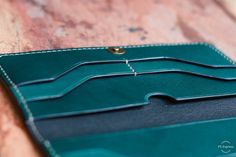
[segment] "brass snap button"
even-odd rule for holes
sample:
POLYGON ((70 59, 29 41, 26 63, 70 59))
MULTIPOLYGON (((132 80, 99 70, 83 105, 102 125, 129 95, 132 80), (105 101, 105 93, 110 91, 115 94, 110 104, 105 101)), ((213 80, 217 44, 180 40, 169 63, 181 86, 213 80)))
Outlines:
POLYGON ((120 55, 125 53, 125 52, 122 48, 116 47, 109 47, 108 50, 109 52, 115 54, 120 55))

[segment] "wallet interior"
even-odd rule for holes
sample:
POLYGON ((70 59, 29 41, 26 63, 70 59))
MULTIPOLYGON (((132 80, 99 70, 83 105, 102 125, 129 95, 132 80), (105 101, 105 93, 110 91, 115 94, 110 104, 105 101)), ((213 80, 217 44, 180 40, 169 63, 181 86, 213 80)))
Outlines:
MULTIPOLYGON (((233 61, 211 45, 203 43, 194 43, 192 44, 123 46, 119 47, 125 54, 114 54, 109 52, 109 48, 103 47, 38 51, 22 53, 2 54, 0 59, 1 69, 1 77, 16 100, 23 113, 26 122, 32 135, 45 149, 48 154, 52 156, 60 155, 65 156, 89 156, 97 154, 104 156, 139 156, 133 150, 140 147, 140 157, 147 151, 153 151, 152 144, 152 138, 159 138, 163 133, 158 128, 168 126, 167 130, 172 127, 184 126, 188 124, 196 130, 214 125, 211 129, 218 128, 223 119, 227 120, 236 116, 236 107, 234 103, 236 99, 236 67, 233 61), (127 145, 122 146, 122 138, 126 139, 126 142, 137 146, 131 148, 127 145), (141 141, 150 146, 144 148, 142 144, 138 145, 141 141), (193 125, 199 122, 203 122, 203 126, 193 125), (205 124, 218 120, 217 124, 205 124)), ((149 156, 154 156, 161 153, 157 151, 149 156)), ((189 136, 185 139, 192 140, 193 136, 189 136)))

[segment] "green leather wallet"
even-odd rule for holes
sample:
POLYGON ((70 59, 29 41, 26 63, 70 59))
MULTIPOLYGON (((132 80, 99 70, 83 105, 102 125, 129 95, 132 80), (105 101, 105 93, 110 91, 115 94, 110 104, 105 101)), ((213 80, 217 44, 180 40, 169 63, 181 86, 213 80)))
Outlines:
POLYGON ((79 156, 128 157, 158 156, 163 157, 176 156, 180 157, 187 156, 195 157, 204 156, 236 156, 233 143, 236 143, 235 131, 236 127, 236 107, 234 103, 236 99, 236 66, 234 62, 213 46, 206 43, 191 43, 187 44, 162 44, 110 47, 92 47, 37 51, 21 53, 0 54, 0 66, 1 78, 21 109, 27 126, 32 136, 42 147, 48 156, 56 156, 75 157, 79 156))

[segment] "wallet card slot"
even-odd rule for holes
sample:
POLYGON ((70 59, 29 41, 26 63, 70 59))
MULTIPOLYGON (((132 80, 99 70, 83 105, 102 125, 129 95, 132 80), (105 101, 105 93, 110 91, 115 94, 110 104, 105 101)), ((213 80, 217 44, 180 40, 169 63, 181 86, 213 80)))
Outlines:
MULTIPOLYGON (((51 76, 39 79, 32 80, 20 83, 20 84, 17 85, 20 86, 32 84, 48 82, 51 82, 56 80, 70 72, 80 67, 80 66, 93 65, 103 64, 112 63, 120 63, 125 62, 125 59, 123 58, 119 60, 111 60, 95 61, 83 62, 79 62, 72 66, 67 69, 65 69, 59 73, 51 76)), ((133 62, 135 62, 157 60, 168 60, 173 61, 186 63, 201 66, 211 68, 235 68, 236 70, 236 66, 232 65, 209 65, 202 63, 198 62, 194 62, 182 59, 175 58, 163 56, 159 56, 161 57, 152 57, 137 59, 132 59, 128 61, 133 62)))
MULTIPOLYGON (((132 75, 132 73, 128 67, 125 63, 115 63, 111 64, 103 64, 82 66, 79 68, 75 69, 66 75, 52 82, 47 82, 38 84, 34 84, 25 86, 21 86, 20 89, 24 94, 25 92, 25 97, 27 101, 33 101, 49 99, 59 97, 61 97, 79 86, 87 81, 91 79, 96 79, 102 77, 116 76, 120 76, 123 74, 128 74, 132 75)), ((207 77, 214 79, 216 79, 228 81, 232 81, 236 79, 236 68, 208 68, 200 66, 190 64, 183 62, 178 62, 174 60, 149 60, 147 61, 129 62, 129 64, 135 71, 137 75, 143 74, 156 73, 174 72, 185 73, 207 77)))
POLYGON ((61 97, 44 100, 29 102, 29 107, 36 119, 41 118, 56 117, 82 114, 98 112, 136 106, 144 105, 148 104, 149 97, 159 95, 167 96, 176 100, 187 100, 211 97, 227 96, 236 94, 236 81, 231 81, 231 82, 206 78, 185 73, 170 72, 166 73, 161 73, 132 76, 126 76, 99 78, 88 81, 72 91, 61 97))
POLYGON ((46 77, 42 79, 30 80, 32 81, 25 82, 18 84, 18 86, 22 86, 34 84, 43 83, 48 83, 49 81, 49 83, 61 78, 62 77, 66 75, 71 72, 72 72, 78 68, 86 66, 94 65, 99 66, 100 64, 117 63, 123 63, 126 61, 122 60, 108 60, 104 61, 97 61, 85 62, 77 64, 69 68, 62 72, 50 77, 46 77))
MULTIPOLYGON (((23 86, 33 84, 41 83, 45 83, 52 82, 58 79, 59 79, 65 75, 66 75, 74 70, 81 67, 82 66, 96 65, 98 66, 99 64, 118 63, 124 63, 125 61, 124 57, 122 60, 110 60, 98 61, 82 62, 82 63, 80 62, 69 68, 53 76, 51 76, 47 78, 33 80, 26 82, 21 83, 17 86, 23 86)), ((236 69, 236 66, 230 65, 208 65, 203 63, 193 62, 186 60, 175 58, 160 56, 161 57, 146 58, 136 59, 132 59, 128 61, 130 62, 134 62, 134 63, 138 62, 149 61, 162 61, 162 60, 178 62, 192 64, 192 65, 196 65, 208 68, 229 68, 236 69)))
POLYGON ((70 50, 66 50, 66 49, 61 52, 49 53, 35 53, 33 52, 26 55, 22 54, 22 55, 7 56, 7 55, 2 56, 0 62, 1 66, 5 69, 9 76, 18 86, 23 85, 35 83, 51 81, 56 79, 60 77, 70 71, 81 65, 92 64, 97 64, 106 62, 122 62, 124 58, 128 59, 130 61, 147 60, 155 58, 172 58, 180 61, 184 61, 195 64, 212 67, 236 67, 226 59, 222 57, 220 52, 216 53, 217 50, 215 50, 206 44, 197 44, 191 45, 187 44, 185 45, 172 45, 149 47, 123 47, 126 53, 122 55, 116 55, 108 53, 105 47, 98 49, 92 49, 70 50))
POLYGON ((111 63, 109 64, 104 64, 92 65, 82 66, 74 70, 60 78, 59 79, 52 82, 33 84, 24 86, 20 86, 19 88, 24 95, 26 101, 42 100, 43 99, 52 98, 55 96, 57 97, 69 92, 75 88, 79 86, 90 79, 94 79, 99 77, 103 77, 126 75, 133 75, 133 74, 129 67, 124 63, 111 63))
POLYGON ((208 68, 229 68, 236 69, 236 65, 216 65, 206 64, 202 62, 196 62, 183 59, 176 58, 164 56, 159 56, 161 57, 151 57, 136 59, 130 59, 129 62, 138 62, 153 61, 167 61, 180 62, 194 65, 199 66, 205 67, 208 68))
POLYGON ((33 54, 35 53, 24 55, 25 54, 12 56, 11 55, 7 56, 2 56, 0 60, 0 64, 5 70, 13 81, 18 86, 35 83, 39 82, 43 82, 53 80, 57 77, 59 77, 79 66, 89 64, 96 64, 106 62, 104 63, 111 62, 123 62, 123 58, 120 56, 107 53, 106 49, 98 49, 94 50, 86 49, 87 50, 68 51, 64 50, 63 52, 47 53, 41 53, 33 54))
POLYGON ((144 60, 146 61, 133 62, 129 62, 130 66, 138 73, 136 74, 143 73, 150 73, 170 71, 175 72, 186 72, 212 78, 224 80, 235 80, 236 78, 236 67, 217 67, 219 68, 213 67, 198 66, 197 64, 190 64, 186 62, 179 62, 175 60, 144 60))
MULTIPOLYGON (((60 72, 60 73, 53 75, 52 76, 39 79, 32 80, 20 83, 20 84, 17 85, 19 86, 32 84, 39 83, 55 81, 56 80, 77 68, 78 68, 81 66, 91 65, 96 64, 96 65, 100 64, 115 63, 121 63, 125 61, 124 58, 123 59, 117 60, 109 60, 99 61, 81 62, 77 63, 71 67, 67 68, 69 69, 63 69, 65 70, 60 72)), ((145 61, 154 60, 169 60, 176 61, 180 62, 187 63, 200 66, 211 68, 235 68, 236 70, 236 66, 232 65, 210 65, 199 62, 195 62, 182 59, 174 58, 165 56, 162 56, 158 57, 150 57, 138 59, 132 59, 128 61, 133 62, 145 61)))
POLYGON ((133 60, 138 60, 144 58, 148 58, 163 57, 179 59, 184 60, 190 62, 202 64, 211 66, 215 67, 222 66, 235 66, 232 61, 226 57, 222 57, 223 53, 218 50, 213 46, 205 43, 198 43, 200 44, 192 45, 187 44, 179 45, 160 46, 154 47, 141 47, 143 48, 138 47, 126 48, 125 51, 126 53, 122 55, 122 56, 130 61, 133 60))

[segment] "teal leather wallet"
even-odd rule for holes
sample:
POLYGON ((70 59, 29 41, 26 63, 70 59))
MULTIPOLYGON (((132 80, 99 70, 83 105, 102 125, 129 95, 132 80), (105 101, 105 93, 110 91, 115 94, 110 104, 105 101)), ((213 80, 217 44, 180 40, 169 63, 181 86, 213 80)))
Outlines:
POLYGON ((236 143, 235 131, 236 127, 236 107, 234 103, 236 99, 236 66, 234 62, 213 46, 206 43, 190 43, 186 44, 164 44, 106 47, 92 47, 37 51, 20 53, 0 54, 0 65, 1 79, 16 101, 22 112, 27 126, 32 136, 41 146, 48 156, 56 156, 75 157, 79 156, 124 157, 151 157, 155 156, 166 157, 176 156, 180 157, 219 156, 236 156, 233 143, 236 143))

